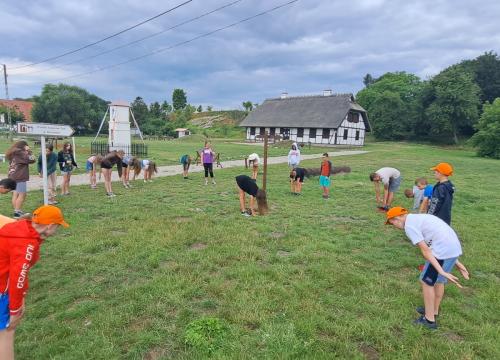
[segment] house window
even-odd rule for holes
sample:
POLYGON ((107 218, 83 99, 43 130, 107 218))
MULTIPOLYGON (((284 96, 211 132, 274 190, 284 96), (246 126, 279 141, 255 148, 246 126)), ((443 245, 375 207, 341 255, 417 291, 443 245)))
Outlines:
POLYGON ((255 129, 256 131, 255 127, 251 127, 250 130, 250 135, 253 136, 255 135, 255 129))
POLYGON ((259 134, 263 136, 265 133, 265 127, 260 127, 259 134))
POLYGON ((330 135, 330 129, 323 129, 322 134, 322 138, 324 139, 328 139, 330 135))
POLYGON ((348 115, 348 122, 357 123, 359 122, 359 113, 354 113, 350 112, 348 115))
POLYGON ((315 128, 311 128, 309 131, 309 138, 316 138, 316 130, 315 128))
POLYGON ((273 136, 275 135, 275 130, 277 130, 273 127, 271 127, 270 130, 270 135, 273 136))
POLYGON ((355 140, 359 140, 360 135, 360 131, 358 130, 356 131, 355 140))
POLYGON ((304 129, 302 128, 298 128, 297 133, 297 137, 302 138, 304 134, 304 129))
POLYGON ((348 129, 344 129, 343 138, 345 140, 347 140, 348 136, 348 129))

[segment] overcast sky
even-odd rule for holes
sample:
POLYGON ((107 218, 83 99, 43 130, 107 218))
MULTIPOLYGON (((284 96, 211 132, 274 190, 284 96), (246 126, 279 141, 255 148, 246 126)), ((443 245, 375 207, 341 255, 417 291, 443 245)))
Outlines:
POLYGON ((347 92, 355 93, 363 87, 362 78, 367 73, 377 76, 389 71, 408 71, 426 79, 447 66, 464 59, 470 59, 490 50, 500 52, 500 0, 471 1, 467 0, 342 0, 303 0, 231 28, 140 60, 84 76, 62 79, 132 59, 188 40, 285 3, 290 0, 243 0, 218 12, 136 44, 95 58, 65 66, 61 65, 85 58, 158 32, 227 4, 235 0, 194 0, 181 8, 112 39, 60 59, 21 69, 12 68, 50 58, 99 40, 182 3, 187 0, 36 0, 0 0, 0 62, 8 65, 11 97, 26 97, 40 93, 43 84, 60 82, 80 86, 107 100, 123 99, 129 101, 140 95, 147 102, 170 100, 173 88, 183 88, 187 93, 189 103, 223 109, 241 107, 241 102, 248 100, 258 103, 284 92, 294 95, 315 94, 327 89, 342 93, 347 92))

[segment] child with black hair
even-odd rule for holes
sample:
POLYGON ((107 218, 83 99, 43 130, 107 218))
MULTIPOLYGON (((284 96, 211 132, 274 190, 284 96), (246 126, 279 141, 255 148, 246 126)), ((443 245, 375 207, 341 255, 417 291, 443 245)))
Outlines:
POLYGON ((303 168, 297 167, 290 171, 290 175, 291 193, 294 195, 301 195, 301 191, 303 182, 304 182, 304 178, 306 175, 307 170, 303 168))

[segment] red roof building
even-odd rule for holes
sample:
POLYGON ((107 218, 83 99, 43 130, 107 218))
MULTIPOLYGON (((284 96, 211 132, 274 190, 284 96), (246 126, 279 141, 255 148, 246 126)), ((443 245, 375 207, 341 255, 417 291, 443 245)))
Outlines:
POLYGON ((17 111, 23 114, 25 118, 26 121, 30 121, 32 120, 31 113, 33 106, 33 102, 28 101, 16 100, 8 100, 0 99, 0 106, 3 106, 8 107, 17 111))

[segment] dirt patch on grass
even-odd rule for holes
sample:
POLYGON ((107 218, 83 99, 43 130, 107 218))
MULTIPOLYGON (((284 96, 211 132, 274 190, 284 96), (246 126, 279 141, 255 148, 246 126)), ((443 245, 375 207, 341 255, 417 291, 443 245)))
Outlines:
POLYGON ((207 245, 203 243, 195 243, 190 246, 191 251, 192 250, 201 250, 207 248, 207 245))
POLYGON ((364 354, 365 359, 370 360, 377 360, 381 357, 380 356, 378 352, 373 346, 366 344, 363 343, 358 346, 359 351, 364 354))
POLYGON ((112 236, 121 237, 127 235, 127 232, 126 232, 122 230, 113 230, 110 232, 112 236))
POLYGON ((146 360, 158 360, 165 357, 167 354, 167 350, 159 347, 155 347, 157 348, 154 348, 147 353, 145 355, 143 359, 146 360))
POLYGON ((175 218, 174 217, 174 221, 178 223, 185 223, 190 221, 191 219, 190 217, 180 216, 175 218))
POLYGON ((355 217, 353 216, 342 216, 332 215, 331 217, 330 215, 330 220, 335 222, 344 223, 362 223, 367 222, 367 219, 355 217))
POLYGON ((277 252, 277 256, 283 257, 287 257, 291 255, 291 252, 290 252, 283 250, 278 250, 277 252))
POLYGON ((245 326, 245 328, 249 330, 254 331, 258 329, 259 329, 260 326, 261 325, 255 322, 246 322, 244 326, 245 326))
POLYGON ((271 232, 270 234, 269 232, 269 237, 270 237, 274 239, 280 239, 286 236, 286 234, 282 232, 271 232))
POLYGON ((442 336, 443 336, 448 340, 455 342, 459 342, 464 340, 464 337, 458 334, 451 332, 447 332, 442 334, 442 336))

